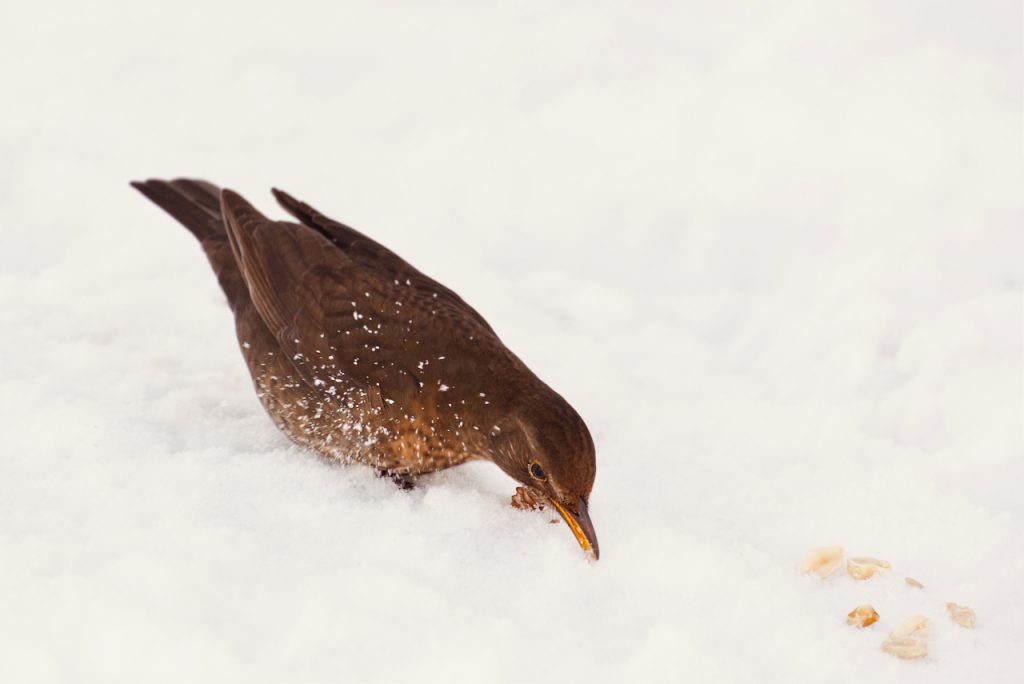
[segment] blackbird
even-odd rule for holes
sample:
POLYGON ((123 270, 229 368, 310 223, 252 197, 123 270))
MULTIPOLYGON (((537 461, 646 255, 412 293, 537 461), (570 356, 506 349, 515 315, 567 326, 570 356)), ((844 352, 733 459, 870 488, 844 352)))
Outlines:
POLYGON ((261 403, 277 426, 294 442, 326 458, 366 464, 399 481, 476 460, 489 460, 521 484, 512 503, 532 505, 549 503, 563 518, 586 553, 595 560, 600 553, 588 506, 596 471, 594 442, 578 413, 504 345, 484 318, 453 291, 427 276, 378 242, 274 188, 273 195, 297 222, 269 220, 240 195, 199 179, 133 181, 132 185, 187 228, 199 241, 233 310, 238 341, 261 403))

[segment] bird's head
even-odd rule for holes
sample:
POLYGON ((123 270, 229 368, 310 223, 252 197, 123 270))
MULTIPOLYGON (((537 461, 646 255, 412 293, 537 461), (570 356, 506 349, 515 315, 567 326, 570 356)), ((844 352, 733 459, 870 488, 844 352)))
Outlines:
POLYGON ((595 449, 593 440, 583 420, 563 398, 552 392, 550 396, 531 396, 502 419, 491 431, 491 458, 502 470, 549 502, 565 520, 582 548, 595 560, 599 557, 598 541, 590 518, 588 504, 596 473, 595 449))

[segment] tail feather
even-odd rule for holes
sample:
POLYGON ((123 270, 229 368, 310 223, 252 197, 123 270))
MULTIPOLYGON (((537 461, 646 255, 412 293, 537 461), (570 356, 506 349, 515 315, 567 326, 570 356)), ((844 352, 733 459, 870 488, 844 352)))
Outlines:
POLYGON ((216 186, 203 180, 179 178, 169 182, 171 186, 187 197, 200 205, 220 221, 221 217, 220 196, 221 190, 216 186))
POLYGON ((249 300, 248 292, 240 270, 230 247, 220 205, 220 188, 205 181, 189 179, 177 179, 170 181, 151 179, 146 181, 135 181, 130 184, 186 227, 199 241, 233 310, 237 313, 249 300))
MULTIPOLYGON (((180 180, 169 182, 154 179, 145 181, 135 181, 130 184, 186 227, 200 242, 224 236, 224 227, 218 206, 211 207, 207 201, 200 201, 184 190, 190 187, 191 181, 180 180)), ((211 191, 197 185, 195 187, 204 191, 201 195, 211 191)))

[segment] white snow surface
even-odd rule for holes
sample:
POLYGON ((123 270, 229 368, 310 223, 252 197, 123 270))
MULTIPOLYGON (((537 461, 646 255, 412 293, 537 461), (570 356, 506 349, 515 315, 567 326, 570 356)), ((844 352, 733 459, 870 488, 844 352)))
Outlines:
POLYGON ((1022 440, 1021 6, 1013 2, 545 3, 135 3, 6 3, 0 23, 0 359, 0 681, 370 681, 1019 682, 1024 680, 1024 462, 1022 440), (591 504, 603 558, 587 563, 565 525, 508 506, 515 483, 487 463, 425 477, 411 493, 361 467, 332 466, 289 444, 260 409, 238 351, 228 307, 193 237, 126 184, 131 178, 197 176, 240 191, 268 213, 281 217, 267 190, 276 185, 372 235, 478 307, 510 347, 581 412, 597 441, 598 473, 591 504), (892 574, 865 582, 798 575, 799 559, 814 547, 832 544, 892 562, 892 574), (900 662, 878 648, 891 627, 915 611, 933 618, 927 659, 900 662), (846 626, 845 613, 870 601, 883 619, 865 632, 846 626), (945 615, 946 600, 974 607, 978 628, 958 629, 945 615))

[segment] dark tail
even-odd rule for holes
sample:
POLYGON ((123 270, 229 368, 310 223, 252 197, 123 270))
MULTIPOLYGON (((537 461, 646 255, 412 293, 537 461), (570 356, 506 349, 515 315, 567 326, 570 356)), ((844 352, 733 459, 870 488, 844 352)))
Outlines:
POLYGON ((130 184, 186 227, 199 241, 232 308, 237 311, 239 306, 249 302, 249 294, 229 244, 220 204, 220 188, 203 180, 179 179, 165 181, 152 179, 145 181, 135 181, 130 184))
POLYGON ((220 207, 219 197, 220 191, 217 187, 204 181, 184 179, 177 179, 170 182, 152 179, 145 181, 133 181, 131 185, 181 223, 201 241, 209 239, 226 238, 220 207))

